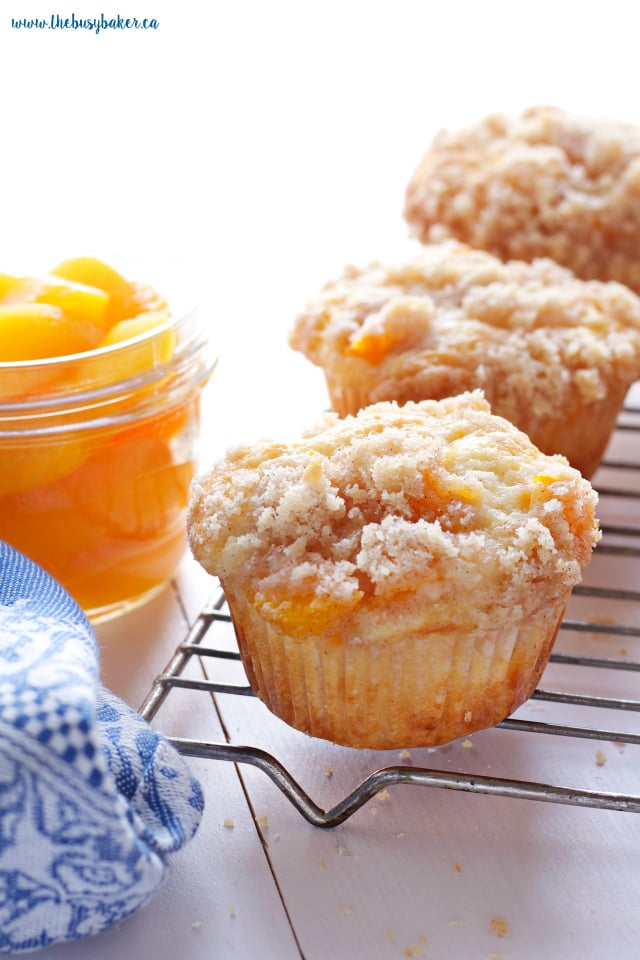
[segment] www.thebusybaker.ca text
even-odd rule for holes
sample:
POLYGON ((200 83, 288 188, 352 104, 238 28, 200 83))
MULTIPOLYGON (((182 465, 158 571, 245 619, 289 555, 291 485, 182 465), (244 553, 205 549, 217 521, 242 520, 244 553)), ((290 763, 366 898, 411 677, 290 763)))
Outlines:
POLYGON ((11 24, 13 29, 32 29, 36 30, 47 29, 62 29, 87 30, 98 33, 102 30, 117 29, 121 30, 132 29, 157 29, 159 25, 158 19, 152 18, 125 17, 121 16, 107 17, 102 13, 100 17, 86 18, 81 18, 73 14, 66 17, 53 13, 49 18, 11 18, 11 24))

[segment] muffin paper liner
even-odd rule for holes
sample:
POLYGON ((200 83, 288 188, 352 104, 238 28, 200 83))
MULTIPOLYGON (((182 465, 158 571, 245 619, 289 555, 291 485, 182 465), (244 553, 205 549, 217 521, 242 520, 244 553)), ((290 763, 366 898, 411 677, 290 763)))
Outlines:
POLYGON ((315 737, 358 748, 389 749, 438 745, 501 722, 531 696, 547 663, 569 596, 569 591, 553 605, 517 623, 492 630, 453 630, 430 633, 426 624, 423 632, 404 635, 398 624, 390 621, 388 637, 383 642, 319 637, 295 638, 286 636, 264 618, 242 597, 226 586, 225 591, 238 638, 241 655, 252 689, 275 715, 293 727, 315 737))

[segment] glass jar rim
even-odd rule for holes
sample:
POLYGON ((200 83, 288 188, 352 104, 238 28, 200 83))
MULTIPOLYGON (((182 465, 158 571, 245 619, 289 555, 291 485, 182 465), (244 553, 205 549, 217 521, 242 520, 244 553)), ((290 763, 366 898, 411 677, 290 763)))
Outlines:
MULTIPOLYGON (((166 321, 123 341, 74 353, 50 357, 13 361, 0 361, 0 373, 12 371, 30 371, 56 367, 110 355, 122 352, 167 330, 177 328, 198 311, 196 302, 186 298, 183 291, 190 286, 185 264, 173 258, 153 259, 151 265, 141 258, 115 253, 102 253, 91 249, 83 253, 81 257, 94 258, 127 277, 144 278, 165 297, 170 306, 170 312, 166 321)), ((22 275, 22 261, 25 257, 23 252, 11 266, 17 276, 22 275)), ((51 275, 45 270, 33 275, 47 277, 51 275)), ((39 252, 37 260, 44 260, 43 253, 39 252)))
POLYGON ((180 370, 167 368, 163 377, 156 376, 149 389, 149 379, 139 375, 121 383, 127 391, 116 395, 112 389, 100 388, 74 398, 62 397, 58 403, 41 404, 0 404, 0 441, 19 442, 28 437, 34 439, 123 426, 143 419, 161 415, 185 402, 205 387, 217 364, 217 356, 204 356, 206 342, 200 342, 180 370), (154 381, 159 389, 153 390, 154 381))
POLYGON ((175 328, 197 310, 195 306, 179 316, 170 315, 167 320, 126 340, 70 354, 63 354, 58 356, 14 361, 6 361, 0 360, 0 373, 9 371, 32 370, 70 365, 75 362, 79 362, 125 352, 129 348, 147 340, 152 339, 162 333, 175 328))
POLYGON ((184 266, 156 260, 151 269, 143 261, 131 258, 97 256, 125 276, 144 278, 144 282, 161 291, 169 305, 170 315, 161 322, 124 340, 85 351, 53 357, 14 361, 0 361, 0 437, 16 440, 21 437, 51 435, 132 421, 141 416, 152 416, 183 401, 190 393, 204 386, 217 362, 195 301, 190 295, 184 266), (172 336, 170 352, 166 346, 166 336, 172 336))

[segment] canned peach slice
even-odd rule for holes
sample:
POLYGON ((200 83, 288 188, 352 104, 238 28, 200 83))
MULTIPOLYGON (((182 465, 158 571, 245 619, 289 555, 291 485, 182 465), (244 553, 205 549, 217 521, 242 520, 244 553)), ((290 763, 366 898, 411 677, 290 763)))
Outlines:
POLYGON ((49 271, 51 275, 70 281, 99 289, 108 295, 109 302, 106 312, 105 321, 110 325, 122 317, 123 313, 123 305, 130 293, 130 283, 115 269, 97 258, 85 256, 62 261, 49 271))
POLYGON ((166 299, 151 286, 145 283, 137 281, 130 281, 128 296, 124 305, 125 313, 122 319, 127 319, 135 316, 141 313, 155 311, 168 311, 168 305, 166 299))
POLYGON ((85 459, 88 451, 87 444, 80 439, 70 436, 64 439, 56 438, 47 438, 28 447, 18 441, 14 444, 3 443, 0 449, 0 496, 20 494, 53 482, 75 470, 85 459))
MULTIPOLYGON (((59 307, 68 315, 80 319, 89 327, 95 327, 97 331, 105 330, 105 319, 109 298, 109 294, 98 288, 70 281, 63 280, 54 276, 41 277, 17 277, 7 287, 2 295, 2 304, 37 303, 44 303, 59 307)), ((0 281, 0 293, 3 288, 0 281)), ((95 339, 99 339, 99 332, 95 339)))
MULTIPOLYGON (((166 308, 144 312, 119 322, 112 327, 99 346, 103 347, 126 341, 131 340, 149 331, 166 323, 169 318, 169 312, 166 308)), ((175 334, 169 330, 165 330, 158 333, 158 337, 153 339, 155 355, 163 362, 167 362, 171 357, 175 343, 175 334)))
POLYGON ((111 266, 94 257, 80 257, 63 261, 51 269, 50 274, 78 283, 97 288, 107 294, 109 300, 105 316, 106 327, 110 327, 122 320, 132 317, 142 312, 167 308, 167 301, 150 285, 136 281, 129 281, 111 266))
POLYGON ((90 388, 118 382, 123 382, 139 374, 162 367, 170 361, 175 347, 175 331, 165 326, 170 316, 168 310, 158 310, 147 312, 115 324, 99 344, 100 349, 112 347, 121 344, 129 344, 124 351, 107 351, 99 361, 94 356, 81 371, 81 378, 90 388), (146 333, 153 334, 154 328, 158 328, 157 334, 144 337, 146 333))
POLYGON ((65 487, 84 516, 91 518, 97 529, 114 537, 148 538, 167 528, 171 521, 180 517, 186 503, 193 468, 191 463, 175 464, 169 443, 155 436, 151 424, 146 436, 128 437, 124 433, 94 453, 79 470, 66 478, 65 487))
POLYGON ((98 345, 101 333, 99 328, 90 323, 84 322, 68 314, 59 306, 50 303, 30 302, 0 303, 0 361, 11 362, 59 357, 86 351, 98 345))

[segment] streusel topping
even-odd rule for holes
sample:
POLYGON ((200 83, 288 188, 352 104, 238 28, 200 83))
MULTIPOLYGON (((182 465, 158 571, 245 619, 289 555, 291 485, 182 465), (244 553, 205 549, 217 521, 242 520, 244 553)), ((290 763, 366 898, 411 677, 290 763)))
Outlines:
POLYGON ((585 403, 605 396, 611 385, 630 385, 640 374, 640 298, 620 284, 580 281, 568 270, 547 259, 503 262, 490 254, 451 240, 421 247, 411 259, 391 266, 376 262, 362 268, 348 267, 340 278, 327 284, 297 319, 290 336, 290 346, 302 352, 341 385, 365 389, 372 401, 414 399, 423 396, 437 399, 477 387, 508 416, 524 406, 540 416, 556 411, 578 390, 585 403))
POLYGON ((589 483, 561 457, 542 455, 523 433, 493 414, 479 391, 439 401, 376 404, 342 420, 330 414, 312 434, 285 444, 270 442, 234 448, 211 471, 195 479, 187 525, 192 552, 207 571, 249 596, 262 615, 293 636, 310 633, 340 634, 340 625, 349 620, 351 632, 364 638, 375 633, 380 616, 396 609, 404 624, 413 617, 437 630, 450 623, 495 626, 547 604, 579 580, 598 536, 595 514, 596 496, 589 483))
POLYGON ((640 129, 614 120, 585 118, 550 106, 536 106, 516 118, 494 113, 475 125, 459 131, 441 131, 433 141, 409 183, 406 195, 405 216, 418 237, 425 242, 451 236, 506 259, 526 259, 547 256, 570 268, 583 279, 617 280, 640 292, 640 129))

